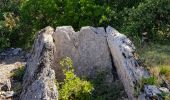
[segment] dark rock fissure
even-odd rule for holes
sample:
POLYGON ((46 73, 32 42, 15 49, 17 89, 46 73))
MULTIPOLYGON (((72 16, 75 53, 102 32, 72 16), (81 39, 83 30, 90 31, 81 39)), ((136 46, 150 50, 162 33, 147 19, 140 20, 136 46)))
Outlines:
POLYGON ((118 80, 119 79, 115 65, 113 61, 113 58, 110 52, 111 61, 112 65, 112 70, 111 71, 113 75, 114 80, 118 80))
MULTIPOLYGON (((109 50, 108 48, 110 57, 111 58, 112 68, 111 72, 113 76, 113 80, 118 80, 119 79, 118 75, 114 62, 111 52, 110 48, 109 50)), ((108 41, 107 44, 107 45, 109 49, 108 41)), ((105 31, 106 33, 106 28, 105 31)), ((107 40, 106 39, 106 41, 107 41, 107 40)))

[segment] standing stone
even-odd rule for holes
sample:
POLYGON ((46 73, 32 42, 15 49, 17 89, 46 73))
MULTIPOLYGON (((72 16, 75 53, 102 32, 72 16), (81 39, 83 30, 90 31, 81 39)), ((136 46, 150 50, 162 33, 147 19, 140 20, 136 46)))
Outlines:
POLYGON ((74 41, 73 43, 74 37, 73 37, 75 33, 75 32, 71 26, 63 26, 61 27, 57 27, 53 35, 54 41, 56 47, 55 56, 54 55, 55 61, 53 67, 54 68, 56 73, 56 77, 58 81, 63 81, 64 77, 64 75, 60 66, 60 63, 61 59, 65 58, 66 57, 74 58, 74 55, 76 55, 76 49, 74 45, 74 41))
POLYGON ((55 55, 56 61, 56 66, 55 68, 56 72, 56 76, 60 76, 61 71, 59 63, 60 60, 65 57, 70 57, 73 61, 75 72, 78 76, 85 77, 83 76, 90 78, 95 77, 98 73, 102 73, 103 71, 107 73, 106 76, 106 80, 107 82, 111 82, 113 81, 112 68, 112 63, 109 49, 107 44, 106 37, 106 33, 104 30, 104 28, 100 28, 86 27, 81 28, 81 30, 77 32, 75 32, 71 26, 64 26, 62 27, 57 27, 55 32, 53 35, 55 42, 56 50, 55 55))
POLYGON ((55 83, 55 73, 53 69, 51 68, 53 63, 54 57, 55 44, 54 46, 52 35, 54 31, 53 30, 51 27, 46 27, 46 28, 41 30, 37 35, 36 39, 31 52, 31 56, 28 59, 26 66, 26 71, 23 80, 23 88, 22 93, 20 97, 20 100, 58 100, 58 92, 55 83))
POLYGON ((124 86, 124 87, 129 99, 131 100, 135 100, 137 99, 134 94, 135 94, 136 91, 135 90, 140 83, 142 78, 146 78, 150 76, 149 75, 147 71, 141 66, 138 63, 134 55, 135 51, 135 48, 132 42, 124 35, 119 33, 118 31, 111 27, 107 27, 106 32, 107 30, 107 38, 108 44, 112 54, 116 69, 120 79, 122 82, 124 86))

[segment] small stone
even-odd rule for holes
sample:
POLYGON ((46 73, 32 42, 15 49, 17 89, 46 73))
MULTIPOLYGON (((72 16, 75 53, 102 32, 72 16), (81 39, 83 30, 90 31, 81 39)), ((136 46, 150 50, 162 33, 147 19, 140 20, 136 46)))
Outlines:
POLYGON ((8 78, 8 81, 7 79, 5 83, 1 88, 1 90, 4 91, 10 91, 11 89, 11 82, 8 78))
POLYGON ((14 54, 12 55, 19 55, 19 53, 23 50, 20 48, 15 48, 17 49, 13 49, 12 53, 14 54))
POLYGON ((4 91, 0 91, 0 95, 3 95, 5 92, 4 91))
POLYGON ((164 87, 161 87, 159 88, 162 92, 169 93, 169 90, 168 89, 164 87))
POLYGON ((160 92, 159 88, 155 87, 157 86, 151 85, 145 85, 144 88, 144 90, 147 96, 150 97, 157 97, 159 93, 160 94, 161 94, 161 90, 160 92))
POLYGON ((15 96, 17 94, 13 91, 8 91, 2 94, 7 98, 10 98, 15 96))

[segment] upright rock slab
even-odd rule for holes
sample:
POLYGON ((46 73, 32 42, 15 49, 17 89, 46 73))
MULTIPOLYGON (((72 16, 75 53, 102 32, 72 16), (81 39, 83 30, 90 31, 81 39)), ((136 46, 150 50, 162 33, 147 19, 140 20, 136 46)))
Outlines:
POLYGON ((55 56, 56 64, 55 62, 56 77, 61 78, 61 70, 59 65, 59 61, 63 58, 66 57, 70 57, 73 61, 75 72, 78 76, 91 78, 95 77, 98 73, 102 73, 103 71, 107 73, 106 76, 106 81, 109 82, 113 82, 112 67, 113 67, 112 64, 110 52, 108 46, 106 39, 106 33, 103 28, 84 27, 82 27, 80 31, 76 32, 75 32, 71 26, 65 26, 61 27, 57 27, 55 32, 53 35, 55 42, 56 49, 55 56))
POLYGON ((134 94, 138 91, 135 91, 136 87, 140 84, 142 78, 146 78, 150 76, 149 75, 147 71, 141 66, 138 63, 134 55, 135 51, 135 48, 132 42, 124 35, 119 33, 118 31, 111 27, 107 27, 106 32, 107 30, 107 41, 112 54, 114 63, 118 74, 120 79, 123 83, 124 87, 129 99, 131 100, 135 100, 137 99, 134 94))
POLYGON ((55 73, 53 69, 52 70, 52 65, 54 60, 54 56, 55 46, 53 42, 53 38, 52 35, 54 31, 51 27, 46 27, 46 28, 41 30, 37 35, 35 42, 32 49, 31 55, 28 59, 26 66, 26 71, 23 80, 23 88, 22 93, 20 97, 20 100, 58 100, 58 92, 55 83, 55 73))

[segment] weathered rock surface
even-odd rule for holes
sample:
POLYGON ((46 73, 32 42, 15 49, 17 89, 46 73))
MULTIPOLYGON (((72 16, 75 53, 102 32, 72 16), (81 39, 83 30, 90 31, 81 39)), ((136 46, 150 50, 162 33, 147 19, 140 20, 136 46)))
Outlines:
POLYGON ((3 86, 0 85, 0 91, 10 91, 11 89, 11 82, 8 78, 5 83, 6 84, 1 85, 3 86))
POLYGON ((73 60, 75 72, 78 76, 84 76, 90 78, 95 77, 95 75, 104 71, 106 71, 107 75, 106 76, 106 81, 109 82, 113 82, 112 67, 111 57, 109 49, 107 43, 106 38, 106 34, 104 30, 104 28, 82 27, 80 31, 76 32, 75 32, 71 26, 65 26, 61 27, 57 27, 55 32, 53 35, 55 42, 56 50, 55 55, 56 65, 55 69, 57 70, 56 73, 56 75, 60 78, 61 78, 59 74, 60 72, 61 74, 61 70, 56 68, 60 68, 59 66, 59 62, 62 58, 66 57, 70 57, 73 60))
POLYGON ((52 35, 53 33, 53 29, 50 27, 46 27, 46 28, 40 31, 37 36, 31 52, 31 56, 28 59, 26 66, 26 72, 23 79, 23 88, 22 93, 20 97, 21 100, 57 100, 58 98, 58 92, 55 83, 55 73, 53 69, 51 67, 53 63, 54 57, 54 53, 55 47, 53 41, 52 35))
POLYGON ((143 68, 145 67, 140 66, 135 57, 135 48, 133 44, 125 35, 121 34, 116 30, 113 28, 109 26, 106 30, 107 34, 107 41, 113 57, 113 61, 115 65, 118 75, 124 86, 124 87, 129 99, 132 100, 145 100, 149 98, 153 98, 151 100, 155 97, 157 96, 157 98, 161 98, 160 95, 161 93, 158 87, 147 84, 145 85, 144 89, 141 88, 145 92, 139 91, 136 90, 140 88, 141 80, 144 78, 149 78, 150 76, 148 72, 143 68), (139 96, 135 96, 136 92, 138 94, 137 92, 139 92, 139 96))
POLYGON ((4 95, 4 96, 6 99, 16 96, 16 93, 13 91, 7 91, 1 94, 4 95))
POLYGON ((111 27, 107 27, 106 32, 107 30, 107 38, 108 44, 112 54, 114 63, 117 70, 117 72, 124 85, 126 93, 127 93, 128 97, 132 100, 136 97, 134 97, 135 90, 135 86, 138 85, 138 84, 142 78, 143 77, 148 77, 149 75, 138 63, 135 59, 134 54, 135 48, 132 42, 124 35, 119 33, 118 31, 111 27))
POLYGON ((153 85, 145 85, 144 88, 145 94, 146 92, 147 97, 152 98, 152 97, 157 98, 159 98, 158 94, 159 95, 161 95, 161 92, 159 88, 153 85))

